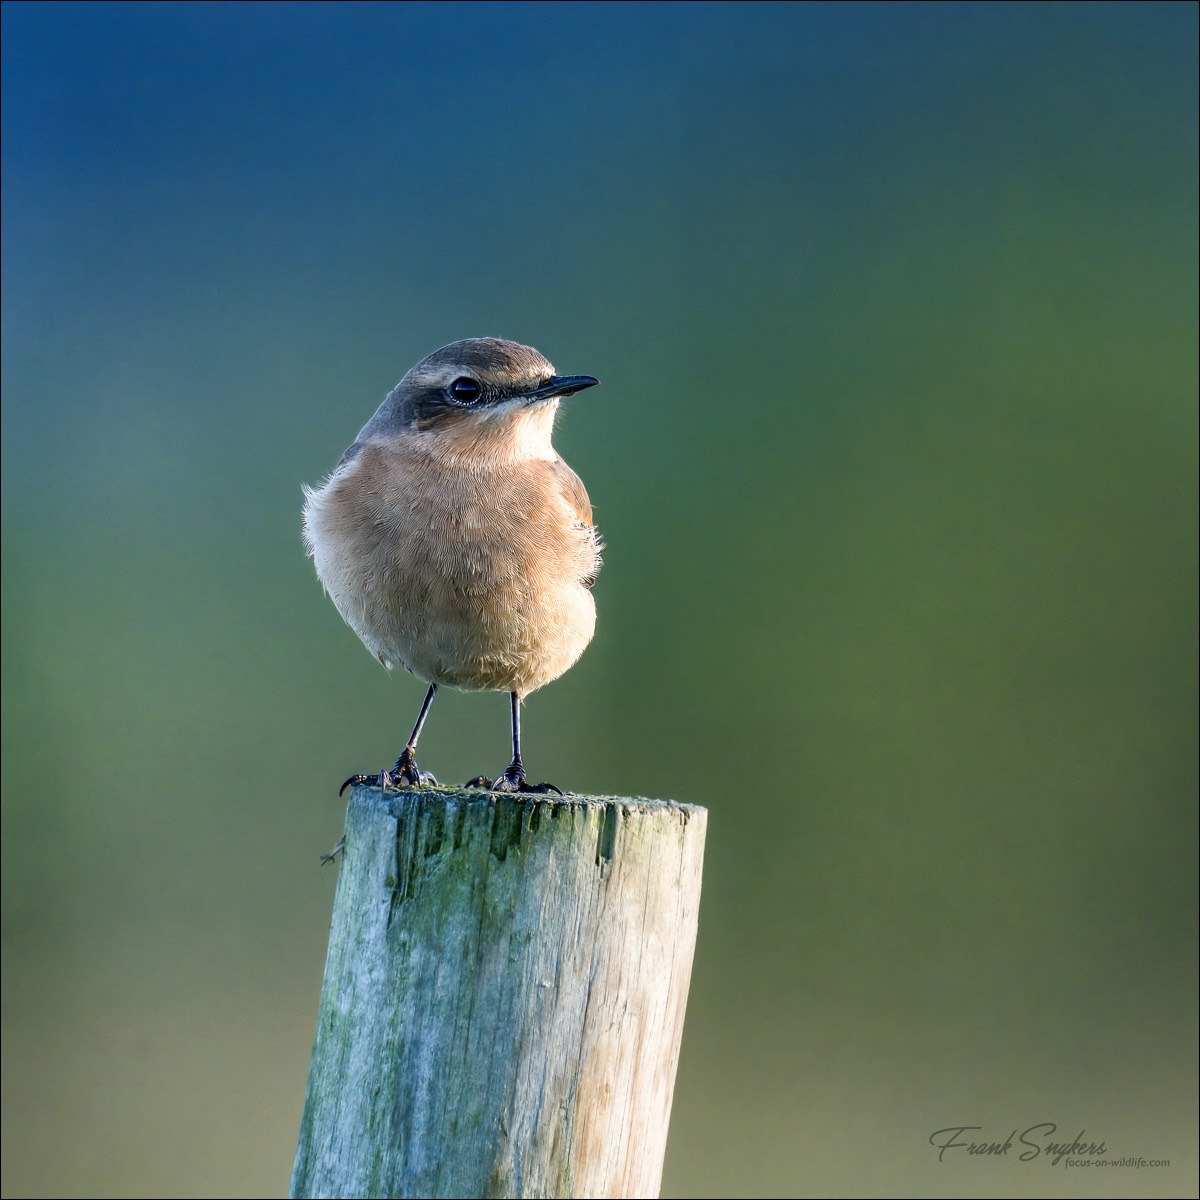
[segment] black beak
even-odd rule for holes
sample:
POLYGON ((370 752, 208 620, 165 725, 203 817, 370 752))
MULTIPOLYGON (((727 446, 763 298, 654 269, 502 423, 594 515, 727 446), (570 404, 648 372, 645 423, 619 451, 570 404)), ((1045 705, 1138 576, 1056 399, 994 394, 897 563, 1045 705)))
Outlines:
POLYGON ((530 401, 536 401, 569 396, 598 384, 599 380, 593 377, 582 375, 580 376, 553 376, 545 383, 525 393, 524 398, 530 401))

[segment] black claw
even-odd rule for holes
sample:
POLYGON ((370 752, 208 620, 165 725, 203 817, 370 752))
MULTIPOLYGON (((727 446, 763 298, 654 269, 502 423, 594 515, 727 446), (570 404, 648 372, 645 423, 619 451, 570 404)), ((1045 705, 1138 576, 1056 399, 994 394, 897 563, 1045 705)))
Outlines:
POLYGON ((563 791, 553 784, 546 782, 534 785, 528 783, 523 767, 519 764, 514 764, 492 782, 483 777, 479 777, 466 786, 485 786, 489 791, 502 793, 551 794, 564 795, 563 791))
POLYGON ((464 788, 488 790, 492 789, 494 781, 490 777, 478 776, 464 783, 464 788))
POLYGON ((525 790, 525 782, 523 778, 514 779, 506 773, 494 780, 492 785, 488 790, 495 793, 519 793, 525 790))
POLYGON ((410 749, 406 747, 391 770, 381 770, 377 775, 357 774, 348 778, 339 789, 339 797, 347 787, 368 784, 386 790, 402 787, 420 788, 437 786, 437 781, 432 773, 420 771, 416 763, 415 757, 410 749))
POLYGON ((404 785, 414 788, 437 786, 437 781, 431 773, 420 771, 417 765, 414 752, 407 746, 389 773, 380 772, 381 785, 394 787, 404 785), (382 783, 385 773, 388 777, 387 785, 382 783))

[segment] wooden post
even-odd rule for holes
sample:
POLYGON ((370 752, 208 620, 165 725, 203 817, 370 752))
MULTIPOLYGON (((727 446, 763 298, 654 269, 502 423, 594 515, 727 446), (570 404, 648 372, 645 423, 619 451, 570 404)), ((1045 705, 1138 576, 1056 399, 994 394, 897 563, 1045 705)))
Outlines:
POLYGON ((351 796, 316 1034, 291 1188, 292 1197, 657 1197, 696 935, 706 817, 704 808, 653 800, 537 796, 356 787, 351 796))

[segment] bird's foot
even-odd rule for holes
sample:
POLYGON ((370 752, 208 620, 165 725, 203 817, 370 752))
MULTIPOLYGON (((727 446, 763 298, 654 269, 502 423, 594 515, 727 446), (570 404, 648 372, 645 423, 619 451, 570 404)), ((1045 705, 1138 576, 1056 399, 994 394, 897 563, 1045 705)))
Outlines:
POLYGON ((437 781, 432 773, 421 771, 417 765, 414 752, 411 747, 406 747, 397 760, 390 772, 381 772, 379 778, 380 786, 385 788, 394 787, 405 787, 416 788, 437 786, 437 781))
POLYGON ((407 746, 390 771, 382 770, 376 775, 356 774, 347 779, 338 791, 340 796, 347 787, 367 784, 378 787, 382 790, 397 789, 402 787, 417 788, 437 786, 437 781, 432 773, 420 771, 417 765, 414 752, 407 746))
POLYGON ((564 795, 563 791, 553 784, 545 782, 537 784, 531 784, 527 781, 523 765, 518 761, 511 764, 502 775, 494 779, 482 776, 476 777, 463 786, 470 788, 481 788, 487 791, 505 793, 550 794, 564 795))
POLYGON ((344 853, 345 847, 345 837, 343 836, 328 854, 320 856, 320 863, 322 866, 335 860, 340 853, 344 853))

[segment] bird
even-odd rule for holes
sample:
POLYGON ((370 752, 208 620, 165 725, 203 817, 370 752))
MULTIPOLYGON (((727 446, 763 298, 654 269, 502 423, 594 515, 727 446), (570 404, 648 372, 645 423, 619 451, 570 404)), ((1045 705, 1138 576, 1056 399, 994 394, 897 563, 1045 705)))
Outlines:
POLYGON ((513 341, 487 336, 454 341, 424 358, 404 374, 319 487, 304 487, 303 538, 320 582, 342 618, 387 670, 402 666, 429 686, 410 736, 391 770, 352 776, 341 786, 428 787, 438 782, 416 764, 417 742, 439 688, 508 692, 513 753, 508 767, 498 776, 479 775, 464 785, 499 792, 563 793, 553 783, 530 784, 522 758, 520 715, 525 698, 572 667, 593 637, 597 615, 591 588, 600 569, 602 546, 586 488, 552 445, 552 430, 561 400, 599 384, 591 375, 559 375, 539 350, 513 341))

